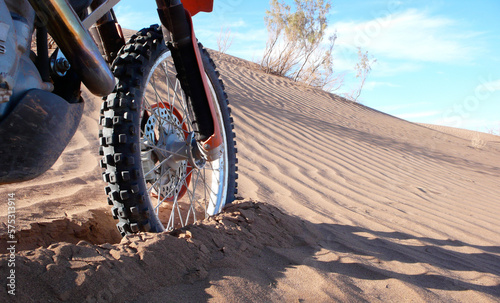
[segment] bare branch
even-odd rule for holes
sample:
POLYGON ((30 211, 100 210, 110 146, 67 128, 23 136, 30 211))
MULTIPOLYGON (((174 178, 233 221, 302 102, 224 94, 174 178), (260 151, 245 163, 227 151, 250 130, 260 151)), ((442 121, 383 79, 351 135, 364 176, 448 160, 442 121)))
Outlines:
POLYGON ((231 31, 229 27, 224 28, 222 26, 217 40, 218 50, 218 51, 222 53, 226 53, 227 51, 231 46, 233 41, 233 37, 231 35, 231 31))

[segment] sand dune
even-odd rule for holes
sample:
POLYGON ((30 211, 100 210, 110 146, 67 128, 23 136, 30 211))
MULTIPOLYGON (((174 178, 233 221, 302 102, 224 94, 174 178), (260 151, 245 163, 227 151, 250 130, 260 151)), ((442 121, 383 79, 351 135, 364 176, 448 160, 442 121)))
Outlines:
POLYGON ((470 147, 482 149, 481 148, 488 144, 499 146, 500 144, 500 136, 487 133, 478 132, 469 130, 451 127, 436 125, 424 124, 420 124, 429 128, 445 133, 464 139, 470 142, 469 145, 470 147))
MULTIPOLYGON (((19 246, 25 250, 16 259, 19 266, 18 290, 23 302, 29 302, 36 291, 41 301, 82 299, 91 301, 140 302, 191 301, 240 302, 245 301, 328 302, 332 301, 407 302, 453 301, 466 302, 498 302, 500 295, 500 149, 497 136, 418 125, 402 120, 328 93, 297 84, 287 79, 264 74, 253 64, 230 56, 212 53, 225 84, 235 119, 239 164, 239 195, 246 200, 230 207, 224 214, 191 227, 179 234, 169 235, 140 234, 118 243, 112 222, 101 219, 108 212, 97 157, 97 119, 100 100, 85 93, 86 107, 81 126, 70 145, 52 169, 39 178, 28 182, 0 187, 0 196, 14 191, 18 200, 16 228, 25 230, 19 246), (46 247, 34 250, 33 243, 46 247)), ((6 209, 0 209, 0 220, 5 223, 6 209)), ((7 255, 2 255, 1 268, 6 269, 7 255)), ((3 302, 7 295, 2 286, 0 293, 3 302)), ((1 229, 5 243, 5 224, 1 229)))

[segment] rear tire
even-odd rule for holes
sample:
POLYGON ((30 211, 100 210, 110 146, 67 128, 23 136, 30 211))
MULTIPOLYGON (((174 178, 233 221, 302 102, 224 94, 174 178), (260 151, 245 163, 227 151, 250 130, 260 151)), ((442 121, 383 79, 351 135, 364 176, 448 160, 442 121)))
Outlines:
POLYGON ((193 161, 175 159, 177 155, 172 146, 184 146, 189 143, 196 144, 198 126, 194 118, 189 101, 180 85, 170 52, 163 40, 163 36, 159 25, 138 31, 123 48, 113 64, 112 70, 118 82, 115 91, 106 98, 102 106, 100 123, 102 127, 100 137, 102 161, 101 166, 106 169, 102 177, 108 184, 105 189, 114 218, 119 220, 117 227, 122 235, 144 231, 158 232, 179 228, 220 212, 225 204, 232 202, 236 193, 236 151, 234 144, 233 122, 222 82, 208 53, 199 45, 203 63, 216 108, 217 116, 223 141, 220 158, 211 162, 204 162, 197 166, 193 161))

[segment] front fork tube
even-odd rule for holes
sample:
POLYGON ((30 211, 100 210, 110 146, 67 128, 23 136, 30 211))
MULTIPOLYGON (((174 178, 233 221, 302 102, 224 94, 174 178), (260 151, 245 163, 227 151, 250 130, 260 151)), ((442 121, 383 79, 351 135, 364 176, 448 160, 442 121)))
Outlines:
POLYGON ((162 24, 167 31, 163 33, 166 41, 170 41, 172 45, 171 49, 176 69, 179 75, 181 85, 187 96, 190 98, 195 117, 198 124, 198 129, 202 143, 202 147, 209 161, 217 159, 220 155, 220 150, 223 142, 223 137, 220 131, 216 100, 214 100, 205 70, 195 34, 190 13, 184 8, 180 1, 157 0, 158 11, 162 24))

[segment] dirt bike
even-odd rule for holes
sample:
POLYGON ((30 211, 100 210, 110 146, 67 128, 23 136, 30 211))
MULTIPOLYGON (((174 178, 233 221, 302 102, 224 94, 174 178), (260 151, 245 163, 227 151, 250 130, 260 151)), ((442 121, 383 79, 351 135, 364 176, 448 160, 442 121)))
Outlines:
POLYGON ((232 120, 223 84, 208 53, 196 39, 191 17, 201 11, 212 12, 213 1, 187 0, 156 0, 161 26, 157 25, 141 30, 126 42, 113 10, 119 0, 0 0, 0 184, 25 181, 39 176, 53 165, 75 133, 82 115, 84 102, 80 91, 81 82, 95 95, 103 97, 99 121, 101 127, 99 133, 101 162, 106 193, 113 217, 118 220, 117 228, 122 235, 144 231, 158 232, 175 229, 220 212, 224 205, 233 201, 236 191, 236 153, 232 120), (58 47, 55 51, 49 52, 48 37, 52 37, 58 47), (32 41, 36 41, 36 54, 32 47, 32 41))

